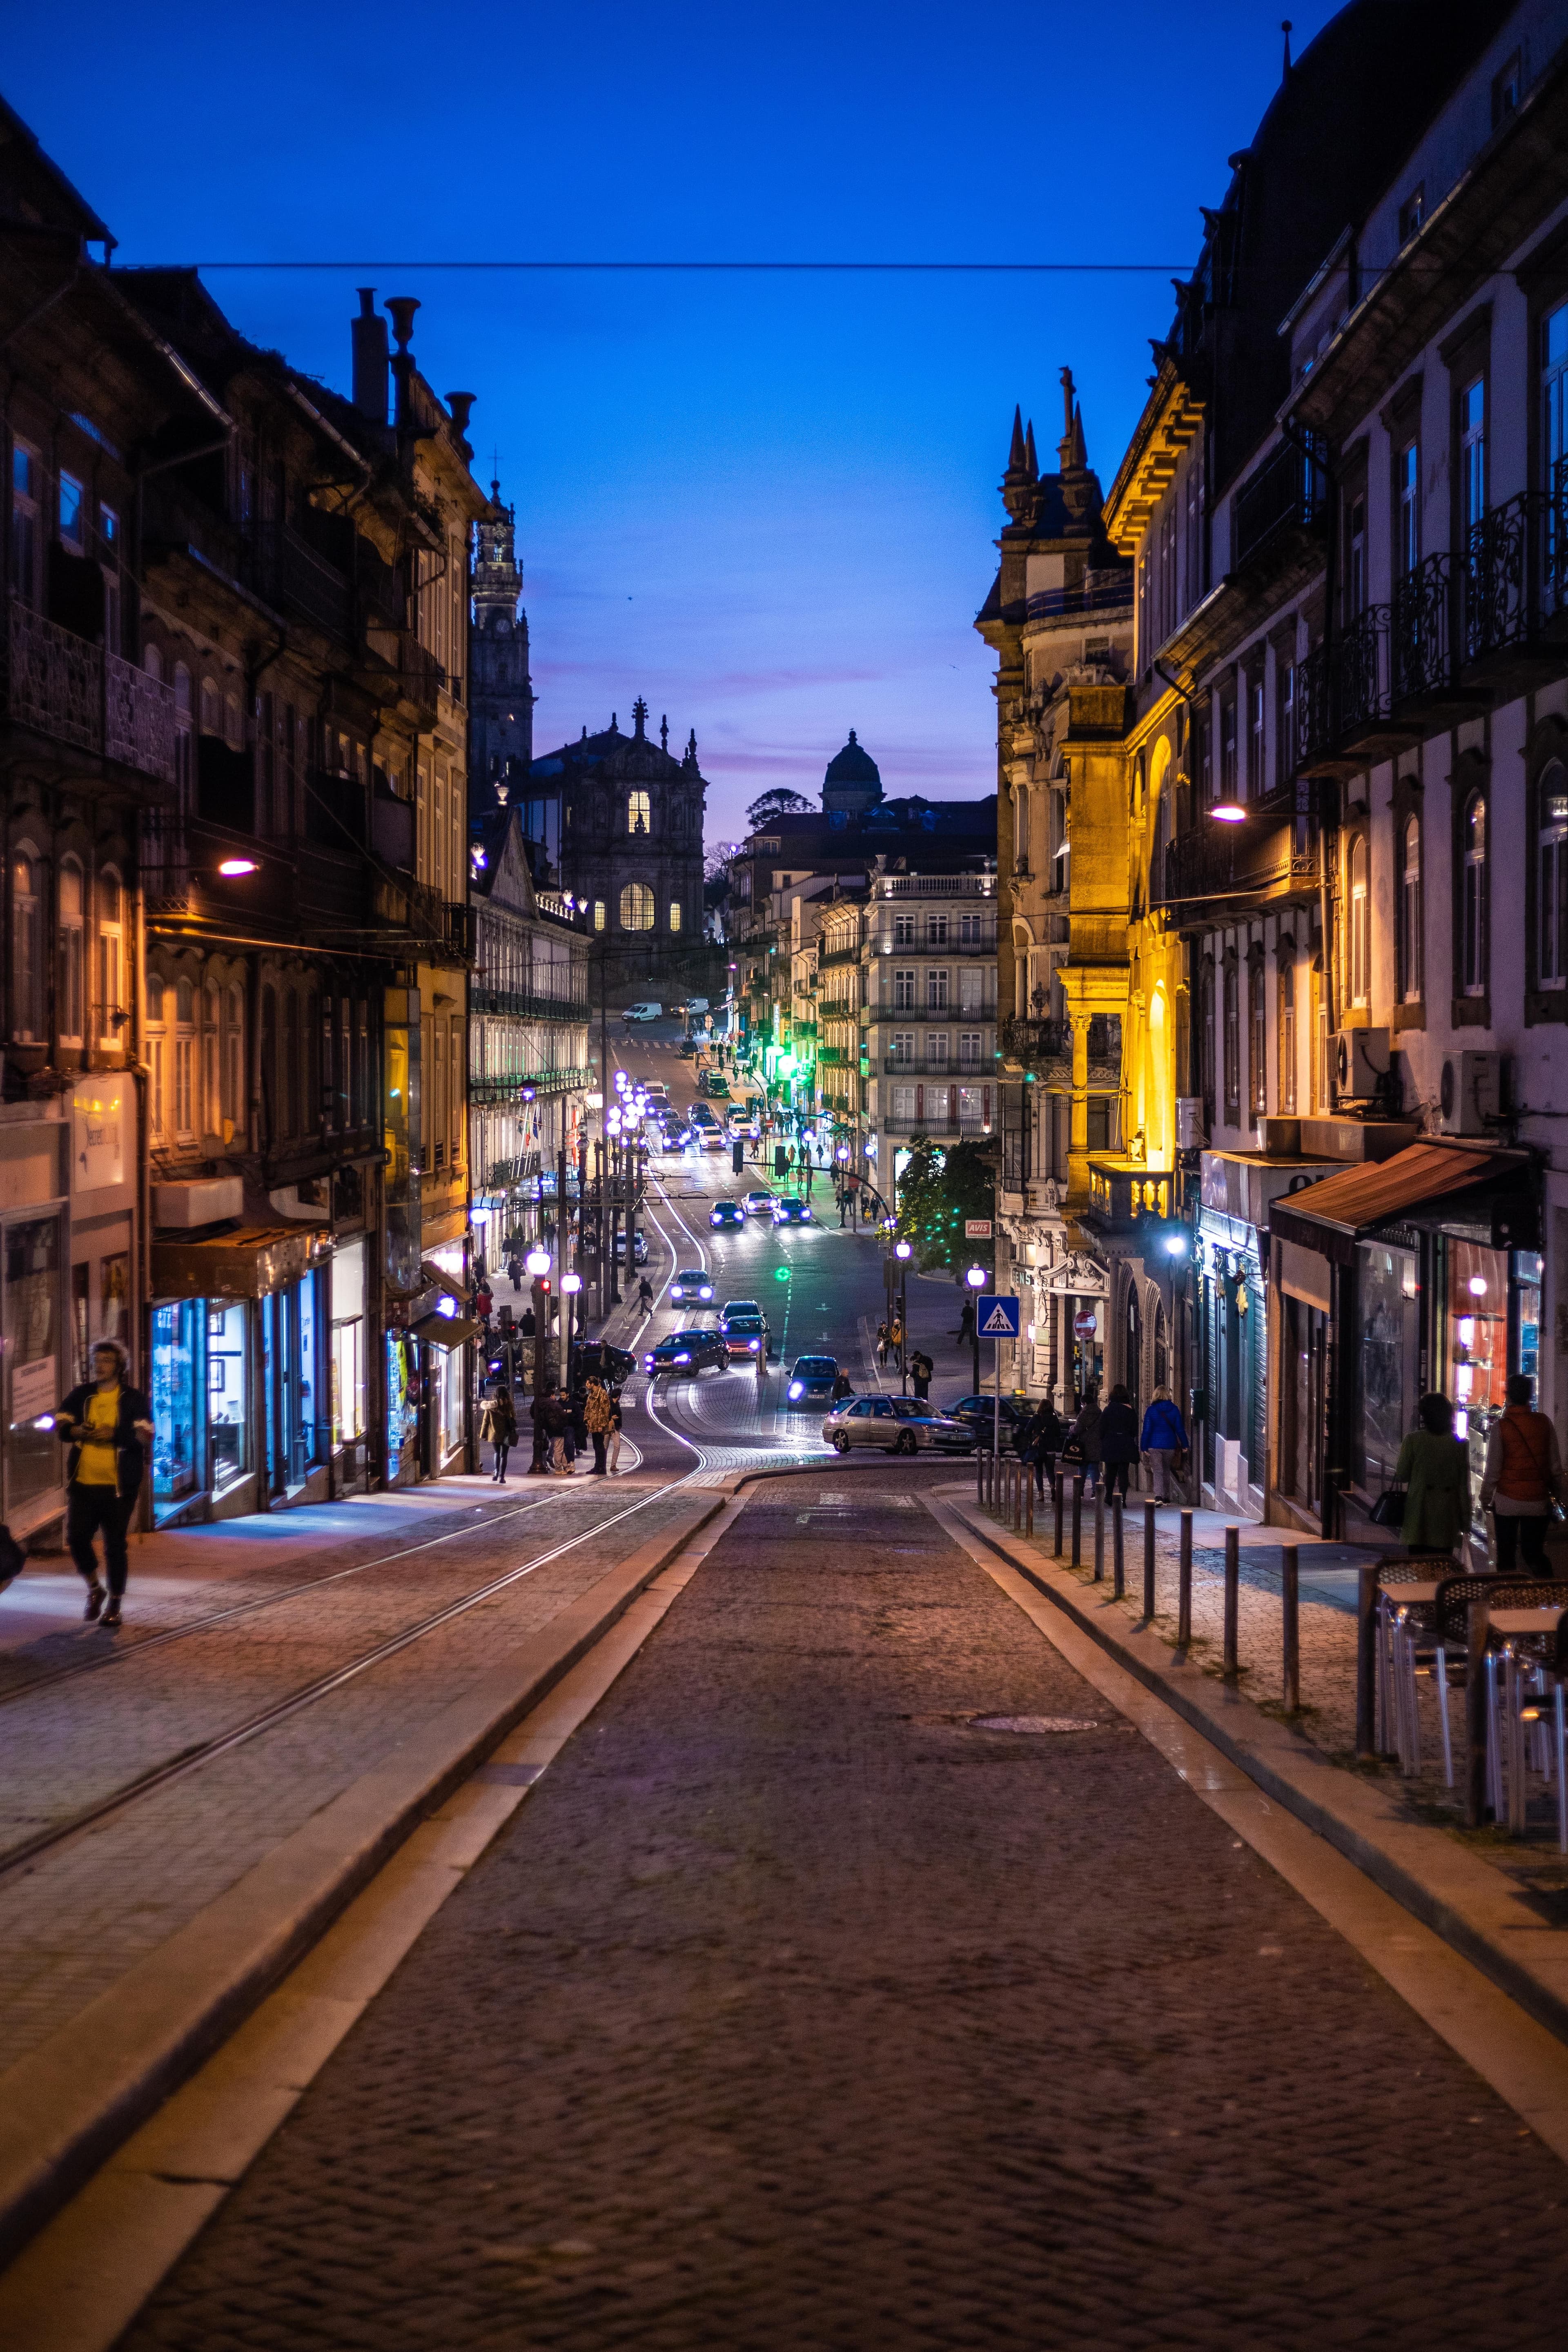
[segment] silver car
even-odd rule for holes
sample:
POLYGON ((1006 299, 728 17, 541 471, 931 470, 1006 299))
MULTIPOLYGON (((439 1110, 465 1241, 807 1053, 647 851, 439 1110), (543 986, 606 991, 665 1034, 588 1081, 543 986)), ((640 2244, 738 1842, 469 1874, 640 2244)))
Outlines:
POLYGON ((907 1455, 921 1451, 968 1453, 973 1449, 974 1433, 962 1423, 946 1416, 927 1402, 901 1397, 868 1396, 845 1400, 822 1423, 822 1435, 842 1455, 853 1448, 872 1447, 907 1455))

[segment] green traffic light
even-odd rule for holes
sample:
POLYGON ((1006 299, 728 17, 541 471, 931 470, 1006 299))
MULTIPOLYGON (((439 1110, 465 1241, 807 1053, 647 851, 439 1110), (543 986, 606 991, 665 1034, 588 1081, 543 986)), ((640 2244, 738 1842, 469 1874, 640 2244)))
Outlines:
POLYGON ((774 1280, 787 1283, 791 1278, 791 1270, 786 1265, 782 1265, 775 1269, 774 1280))

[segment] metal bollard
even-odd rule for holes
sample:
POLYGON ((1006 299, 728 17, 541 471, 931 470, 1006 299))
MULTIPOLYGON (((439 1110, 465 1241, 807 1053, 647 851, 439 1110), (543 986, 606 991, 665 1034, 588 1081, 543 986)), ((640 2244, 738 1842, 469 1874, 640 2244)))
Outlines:
POLYGON ((1112 1499, 1112 1567, 1113 1598, 1119 1601, 1125 1598, 1124 1509, 1124 1496, 1119 1493, 1112 1499))
POLYGON ((1466 1825, 1477 1830, 1486 1824, 1490 1811, 1487 1785, 1487 1657, 1489 1632, 1489 1609, 1484 1599, 1471 1602, 1468 1613, 1468 1643, 1465 1706, 1467 1736, 1466 1825))
POLYGON ((1155 1612, 1156 1506, 1152 1499, 1144 1502, 1143 1582, 1143 1618, 1146 1622, 1152 1622, 1155 1612))
POLYGON ((1024 1489, 1029 1475, 1027 1465, 1020 1462, 1015 1465, 1013 1475, 1013 1500, 1014 1504, 1012 1524, 1015 1532, 1022 1532, 1024 1521, 1024 1489))
POLYGON ((1378 1577, 1380 1566, 1376 1560, 1361 1563, 1358 1575, 1356 1699, 1355 1709, 1355 1755, 1368 1758, 1377 1753, 1376 1728, 1378 1577))
POLYGON ((1025 1493, 1025 1534, 1032 1538, 1034 1532, 1036 1489, 1033 1464, 1026 1465, 1026 1473, 1025 1493))
POLYGON ((977 1508, 983 1508, 984 1501, 984 1453, 977 1447, 975 1456, 976 1478, 976 1489, 975 1497, 977 1508))
POLYGON ((1062 1558, 1064 1540, 1065 1484, 1061 1472, 1054 1470, 1052 1481, 1054 1529, 1053 1536, 1053 1555, 1058 1560, 1062 1558))
POLYGON ((1101 1476, 1096 1481, 1095 1495, 1094 1538, 1094 1581, 1101 1581, 1104 1576, 1105 1537, 1105 1485, 1102 1466, 1101 1476))
POLYGON ((1083 1475, 1079 1473, 1075 1475, 1073 1481, 1070 1565, 1074 1570, 1081 1567, 1081 1539, 1083 1475))
POLYGON ((1232 1525, 1226 1528, 1225 1537, 1223 1671, 1226 1679, 1235 1679, 1238 1671, 1239 1556, 1239 1528, 1232 1525))
POLYGON ((1190 1508, 1181 1511, 1178 1596, 1178 1646, 1184 1649, 1189 1645, 1192 1638, 1193 1527, 1193 1513, 1190 1508))
POLYGON ((1300 1683, 1299 1547, 1289 1546, 1282 1549, 1282 1654, 1284 1705, 1289 1713, 1300 1711, 1300 1683))

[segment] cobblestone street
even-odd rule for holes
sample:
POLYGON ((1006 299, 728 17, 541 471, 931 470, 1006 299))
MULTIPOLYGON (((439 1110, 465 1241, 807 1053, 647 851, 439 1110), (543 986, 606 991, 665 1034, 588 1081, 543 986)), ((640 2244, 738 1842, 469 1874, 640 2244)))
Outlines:
POLYGON ((1567 2178, 1554 2156, 1180 1780, 937 1526, 918 1497, 952 1470, 891 1465, 842 1475, 818 1469, 759 1487, 658 1631, 450 1902, 126 2339, 132 2347, 692 2347, 1542 2345, 1560 2341, 1567 2178), (1485 2225, 1454 2226, 1480 2192, 1485 2225))

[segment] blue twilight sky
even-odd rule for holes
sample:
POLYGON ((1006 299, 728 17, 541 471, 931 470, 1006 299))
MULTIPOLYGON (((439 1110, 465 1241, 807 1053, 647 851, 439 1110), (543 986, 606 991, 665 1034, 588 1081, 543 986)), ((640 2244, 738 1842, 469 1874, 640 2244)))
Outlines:
MULTIPOLYGON (((1013 402, 1034 415, 1043 463, 1060 431, 1059 365, 1073 365, 1092 460, 1108 482, 1145 394, 1149 336, 1165 332, 1173 305, 1166 275, 1046 278, 447 274, 417 261, 495 258, 1105 259, 1191 266, 1203 202, 1215 204, 1280 75, 1279 16, 1247 0, 1207 0, 1178 24, 1165 0, 1123 0, 1111 15, 1026 0, 1010 10, 916 0, 815 0, 759 16, 707 0, 513 7, 277 0, 263 15, 175 0, 144 10, 81 0, 68 14, 18 9, 8 23, 3 90, 116 233, 120 260, 396 260, 395 270, 212 272, 210 288, 242 330, 345 391, 355 283, 421 298, 414 351, 434 385, 475 390, 476 471, 497 447, 525 563, 541 749, 628 715, 639 690, 680 741, 694 724, 710 791, 709 841, 742 832, 746 801, 775 782, 812 793, 851 725, 879 760, 888 790, 980 794, 994 781, 988 655, 970 625, 989 584, 1013 402)), ((1313 5, 1294 16, 1297 54, 1333 9, 1313 5)))

